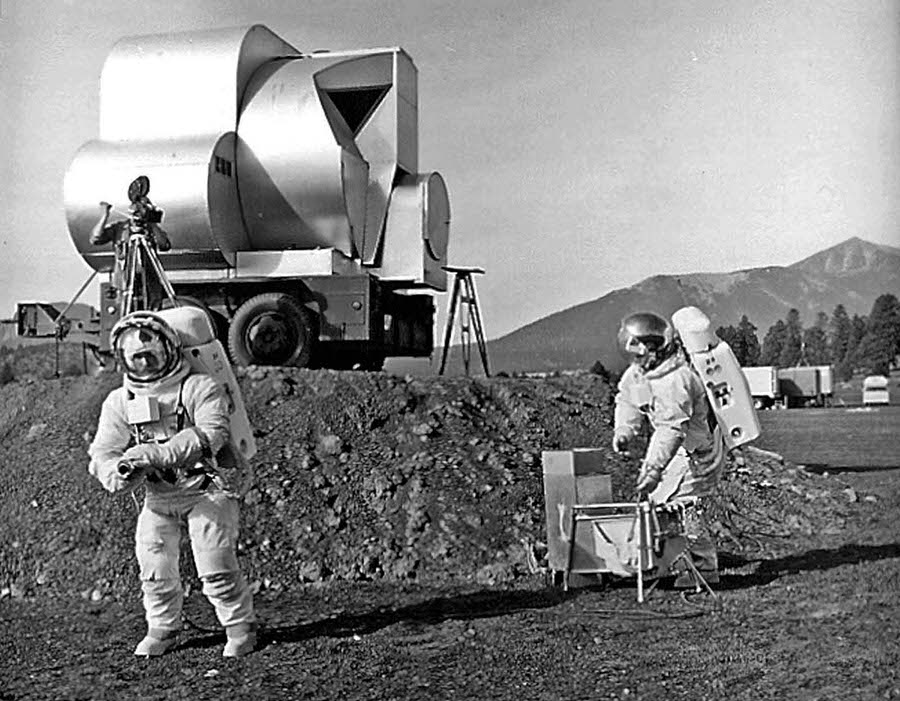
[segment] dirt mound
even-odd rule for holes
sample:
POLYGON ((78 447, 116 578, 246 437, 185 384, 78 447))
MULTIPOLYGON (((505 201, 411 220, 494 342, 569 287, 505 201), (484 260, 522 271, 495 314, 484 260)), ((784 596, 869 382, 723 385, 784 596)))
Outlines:
MULTIPOLYGON (((612 388, 594 375, 541 379, 400 378, 385 374, 252 368, 239 375, 260 448, 254 462, 255 482, 242 507, 241 559, 249 578, 262 589, 286 589, 315 582, 374 580, 433 582, 464 579, 487 583, 509 580, 539 567, 544 525, 540 452, 548 449, 609 446, 612 421, 612 388)), ((0 390, 0 591, 14 595, 80 593, 93 599, 134 593, 138 585, 132 551, 135 508, 130 497, 108 495, 86 472, 86 452, 104 396, 121 381, 113 372, 98 376, 11 382, 0 390)), ((714 512, 714 527, 724 548, 738 556, 778 555, 804 547, 804 538, 826 530, 838 532, 850 498, 833 479, 811 475, 759 453, 745 453, 727 472, 714 512)), ((630 497, 635 466, 609 452, 608 460, 615 498, 630 497)))

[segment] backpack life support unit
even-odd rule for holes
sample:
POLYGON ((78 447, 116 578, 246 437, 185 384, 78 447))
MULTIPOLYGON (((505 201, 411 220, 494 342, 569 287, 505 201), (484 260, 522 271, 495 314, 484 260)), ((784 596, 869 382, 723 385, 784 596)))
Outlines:
POLYGON ((153 312, 177 332, 181 340, 184 357, 194 372, 209 375, 223 387, 228 398, 230 421, 231 443, 247 461, 257 453, 257 447, 240 388, 227 355, 221 343, 216 337, 211 321, 204 310, 193 306, 180 306, 153 312))
POLYGON ((704 385, 711 407, 721 429, 726 448, 732 450, 757 438, 760 434, 760 426, 747 380, 730 346, 716 335, 712 328, 710 319, 698 308, 690 306, 679 309, 672 315, 672 323, 680 337, 694 370, 698 373, 704 385))

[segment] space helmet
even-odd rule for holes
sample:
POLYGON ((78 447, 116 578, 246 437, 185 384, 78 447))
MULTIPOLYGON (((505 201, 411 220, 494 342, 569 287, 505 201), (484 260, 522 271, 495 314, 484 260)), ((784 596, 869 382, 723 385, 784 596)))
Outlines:
POLYGON ((650 312, 638 312, 626 316, 621 322, 618 334, 619 349, 631 362, 639 365, 645 370, 651 370, 674 353, 677 347, 673 327, 663 316, 650 312))
POLYGON ((118 362, 130 380, 144 384, 156 382, 165 379, 178 371, 182 363, 182 345, 178 334, 160 316, 148 311, 137 311, 126 315, 116 323, 111 332, 111 343, 118 362))

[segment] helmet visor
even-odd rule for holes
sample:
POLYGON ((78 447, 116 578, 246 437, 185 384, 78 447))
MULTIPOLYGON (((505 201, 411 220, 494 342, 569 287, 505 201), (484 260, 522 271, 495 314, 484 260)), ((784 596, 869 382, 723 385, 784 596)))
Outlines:
POLYGON ((160 335, 153 330, 145 327, 131 327, 122 331, 117 340, 116 349, 117 356, 127 375, 136 381, 152 381, 160 378, 170 370, 173 351, 160 335))
POLYGON ((630 315, 623 320, 618 333, 618 342, 621 353, 631 362, 637 362, 647 369, 665 357, 671 349, 673 338, 671 328, 665 319, 655 314, 643 312, 630 315))

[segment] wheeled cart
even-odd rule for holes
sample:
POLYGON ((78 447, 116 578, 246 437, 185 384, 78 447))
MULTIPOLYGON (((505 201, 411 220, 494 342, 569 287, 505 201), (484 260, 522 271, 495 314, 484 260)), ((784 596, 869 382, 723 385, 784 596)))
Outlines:
POLYGON ((565 589, 570 588, 571 575, 594 576, 636 577, 638 602, 644 602, 647 582, 673 574, 676 567, 690 570, 698 587, 713 593, 688 556, 685 526, 690 510, 696 509, 696 498, 685 498, 657 505, 647 500, 632 502, 612 502, 610 477, 603 473, 603 453, 597 450, 581 449, 569 451, 548 451, 543 453, 544 483, 548 544, 548 562, 554 582, 560 582, 565 589))

